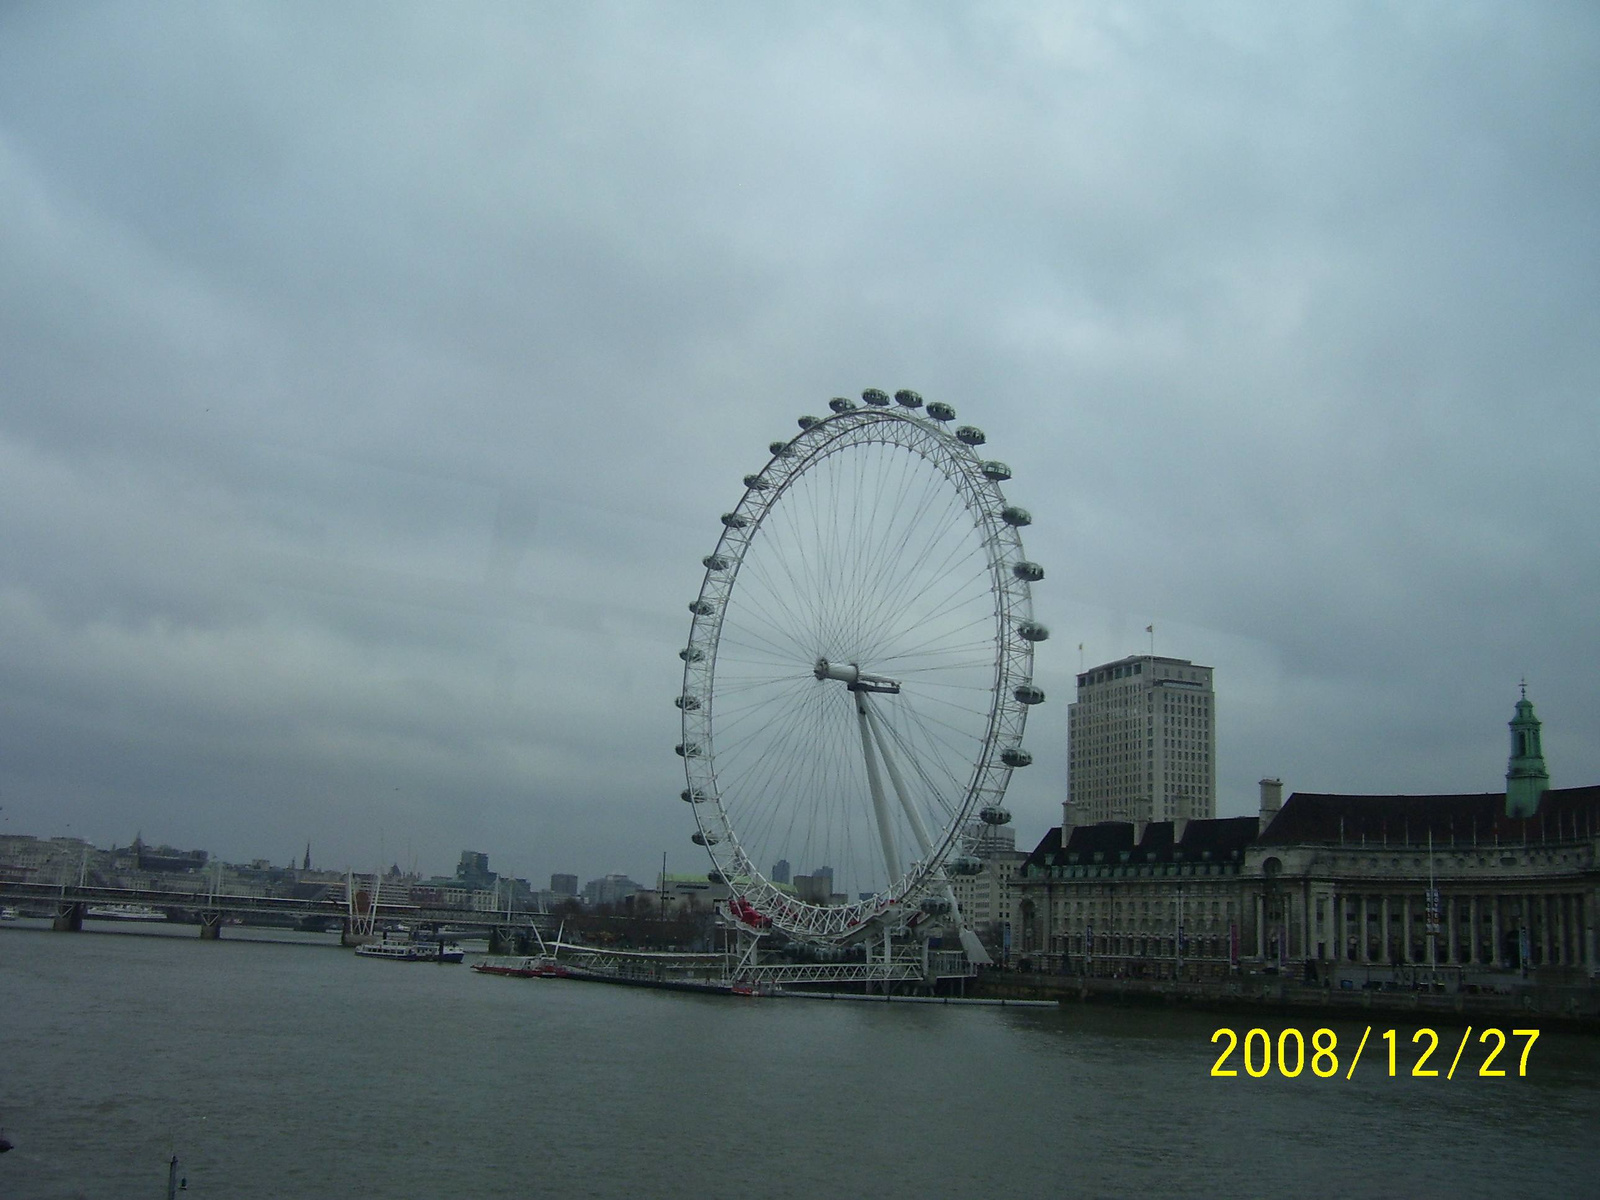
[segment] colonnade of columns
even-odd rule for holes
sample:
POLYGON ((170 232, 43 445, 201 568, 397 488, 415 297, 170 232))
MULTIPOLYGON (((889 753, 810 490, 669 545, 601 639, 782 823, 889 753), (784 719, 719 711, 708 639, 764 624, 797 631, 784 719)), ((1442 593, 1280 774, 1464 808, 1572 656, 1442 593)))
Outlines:
MULTIPOLYGON (((1303 921, 1306 947, 1322 942, 1329 957, 1366 964, 1481 966, 1539 965, 1589 967, 1595 960, 1594 931, 1584 892, 1566 891, 1514 893, 1441 892, 1437 927, 1428 925, 1426 893, 1361 891, 1330 894, 1324 898, 1331 910, 1331 924, 1313 932, 1310 912, 1296 913, 1303 921)), ((1271 932, 1258 923, 1263 942, 1271 932)))

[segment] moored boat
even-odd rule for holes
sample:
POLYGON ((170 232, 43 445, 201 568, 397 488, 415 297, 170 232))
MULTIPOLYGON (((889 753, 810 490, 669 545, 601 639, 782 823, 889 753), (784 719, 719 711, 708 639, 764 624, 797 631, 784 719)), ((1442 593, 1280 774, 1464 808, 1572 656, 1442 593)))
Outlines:
POLYGON ((450 963, 459 963, 464 960, 465 952, 459 945, 448 943, 431 943, 392 941, 379 941, 358 946, 355 953, 359 956, 400 961, 450 963))
POLYGON ((473 965, 472 969, 479 973, 521 978, 563 978, 571 975, 567 968, 548 956, 538 955, 529 957, 511 958, 487 958, 473 965))
POLYGON ((411 946, 416 952, 417 960, 444 963, 460 963, 464 961, 465 949, 457 943, 438 941, 439 942, 412 941, 411 946))
POLYGON ((357 946, 355 952, 357 956, 402 961, 418 961, 417 948, 409 943, 401 942, 374 942, 357 946))

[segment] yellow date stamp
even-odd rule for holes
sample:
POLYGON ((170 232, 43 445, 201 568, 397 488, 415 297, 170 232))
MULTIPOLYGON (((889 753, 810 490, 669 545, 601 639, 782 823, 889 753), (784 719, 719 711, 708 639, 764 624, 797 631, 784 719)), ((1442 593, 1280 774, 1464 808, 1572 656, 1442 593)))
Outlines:
MULTIPOLYGON (((1260 1079, 1274 1072, 1289 1079, 1308 1073, 1315 1077, 1353 1079, 1374 1030, 1369 1024, 1346 1063, 1341 1062, 1338 1036, 1331 1028, 1318 1028, 1307 1037, 1299 1028, 1287 1027, 1275 1036, 1262 1028, 1250 1028, 1241 1036, 1234 1028, 1217 1028, 1210 1041, 1222 1048, 1209 1073, 1218 1078, 1239 1077, 1241 1065, 1245 1076, 1260 1079)), ((1474 1041, 1474 1028, 1467 1026, 1442 1077, 1453 1081, 1465 1058, 1465 1073, 1484 1078, 1506 1077, 1514 1057, 1516 1077, 1526 1077, 1529 1055, 1541 1032, 1536 1029, 1517 1029, 1483 1028, 1474 1041), (1524 1039, 1518 1057, 1512 1039, 1524 1039)), ((1381 1031, 1379 1041, 1386 1046, 1387 1077, 1405 1074, 1418 1078, 1437 1078, 1449 1045, 1441 1055, 1441 1036, 1431 1028, 1417 1029, 1406 1042, 1404 1033, 1391 1028, 1381 1031)), ((1381 1060, 1384 1047, 1375 1047, 1381 1060)), ((1383 1070, 1380 1064, 1366 1070, 1383 1070)))

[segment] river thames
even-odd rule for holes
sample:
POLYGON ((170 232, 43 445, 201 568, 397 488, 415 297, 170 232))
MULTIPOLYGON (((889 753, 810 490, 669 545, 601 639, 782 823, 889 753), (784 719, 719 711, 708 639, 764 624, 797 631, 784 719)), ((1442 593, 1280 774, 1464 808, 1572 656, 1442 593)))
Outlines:
MULTIPOLYGON (((1214 1029, 1256 1024, 1240 1015, 1086 1006, 1057 1010, 710 997, 582 983, 481 977, 463 967, 359 959, 326 937, 229 928, 220 942, 202 942, 193 928, 88 929, 74 936, 24 920, 0 927, 0 1125, 16 1148, 0 1157, 0 1195, 10 1200, 161 1197, 174 1152, 194 1197, 774 1197, 1446 1195, 1464 1197, 1593 1194, 1600 1156, 1593 1125, 1600 1103, 1600 1038, 1546 1030, 1530 1051, 1525 1079, 1508 1050, 1506 1078, 1479 1078, 1474 1071, 1431 1079, 1386 1076, 1380 1041, 1369 1046, 1355 1078, 1212 1077, 1214 1029)), ((1346 1054, 1363 1026, 1333 1024, 1346 1054)))

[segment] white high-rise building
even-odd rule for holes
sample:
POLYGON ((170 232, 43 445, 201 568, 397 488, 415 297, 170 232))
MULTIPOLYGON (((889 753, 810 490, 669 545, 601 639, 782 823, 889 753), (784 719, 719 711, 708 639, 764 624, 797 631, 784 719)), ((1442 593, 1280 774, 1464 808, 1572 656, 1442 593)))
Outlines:
POLYGON ((1064 826, 1109 821, 1156 821, 1216 816, 1216 740, 1212 668, 1173 658, 1140 654, 1096 667, 1077 676, 1077 700, 1069 706, 1069 759, 1068 798, 1064 806, 1064 826))

